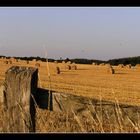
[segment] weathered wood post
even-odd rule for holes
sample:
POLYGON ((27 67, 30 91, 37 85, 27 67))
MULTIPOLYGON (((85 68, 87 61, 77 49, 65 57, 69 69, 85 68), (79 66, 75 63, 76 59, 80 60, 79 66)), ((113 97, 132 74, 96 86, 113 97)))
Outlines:
POLYGON ((5 77, 5 82, 4 87, 5 85, 4 94, 4 105, 5 117, 4 131, 7 132, 35 132, 35 110, 34 99, 31 97, 35 96, 37 89, 38 73, 38 69, 30 67, 24 67, 14 66, 7 70, 5 77))

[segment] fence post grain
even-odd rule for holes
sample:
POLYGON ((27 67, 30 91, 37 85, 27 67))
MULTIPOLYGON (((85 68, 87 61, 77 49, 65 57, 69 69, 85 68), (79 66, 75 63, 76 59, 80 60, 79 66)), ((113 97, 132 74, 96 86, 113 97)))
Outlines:
POLYGON ((5 76, 5 80, 4 89, 3 94, 4 92, 4 101, 3 103, 5 115, 4 120, 4 132, 35 132, 35 107, 34 102, 32 96, 35 96, 37 89, 38 74, 38 70, 37 68, 27 67, 22 67, 14 66, 12 67, 6 71, 5 76))

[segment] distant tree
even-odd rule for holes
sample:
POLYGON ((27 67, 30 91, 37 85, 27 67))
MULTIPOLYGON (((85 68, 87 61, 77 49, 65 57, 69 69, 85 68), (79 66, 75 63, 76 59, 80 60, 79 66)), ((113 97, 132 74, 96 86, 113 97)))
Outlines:
POLYGON ((71 60, 68 58, 66 58, 65 61, 66 63, 71 60))

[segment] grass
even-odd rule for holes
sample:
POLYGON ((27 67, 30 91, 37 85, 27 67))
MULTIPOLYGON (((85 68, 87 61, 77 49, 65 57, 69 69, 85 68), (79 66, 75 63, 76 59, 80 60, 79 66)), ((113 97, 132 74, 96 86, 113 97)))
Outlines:
MULTIPOLYGON (((136 124, 129 118, 131 117, 127 116, 128 120, 129 126, 124 125, 124 124, 119 121, 112 120, 107 111, 106 109, 106 114, 104 114, 104 116, 106 115, 102 121, 101 116, 98 115, 101 113, 101 110, 95 111, 95 116, 88 108, 88 114, 87 116, 83 114, 79 114, 73 109, 69 113, 65 112, 51 112, 47 110, 41 110, 43 117, 45 120, 46 124, 46 128, 43 129, 44 130, 43 132, 74 132, 99 133, 127 133, 129 132, 138 133, 140 132, 137 126, 140 124, 136 124)), ((115 115, 117 120, 123 120, 123 117, 125 116, 121 116, 120 112, 118 107, 115 107, 115 111, 119 113, 115 115)), ((37 126, 37 132, 42 132, 42 127, 45 125, 42 126, 42 122, 38 120, 39 116, 39 113, 37 119, 39 122, 37 126)))
MULTIPOLYGON (((104 108, 102 104, 102 100, 100 100, 100 104, 98 109, 93 106, 93 105, 89 99, 89 106, 87 106, 87 112, 86 114, 77 112, 73 106, 71 109, 71 111, 55 112, 56 111, 43 110, 38 107, 36 103, 36 132, 39 133, 49 133, 54 132, 58 133, 61 132, 65 132, 70 133, 68 132, 93 133, 106 133, 104 132, 111 133, 124 133, 129 132, 138 133, 140 132, 139 125, 140 125, 139 122, 133 122, 133 121, 128 115, 127 117, 129 125, 129 127, 122 123, 121 120, 123 120, 124 116, 123 116, 119 106, 117 102, 115 102, 115 110, 116 114, 115 117, 117 121, 111 119, 113 119, 109 114, 109 110, 105 110, 105 113, 103 112, 104 108), (94 115, 93 113, 94 111, 94 115)), ((3 118, 3 114, 1 114, 0 123, 3 124, 4 123, 3 118)), ((24 116, 24 112, 20 106, 21 110, 20 110, 24 116)), ((5 132, 2 129, 2 124, 1 126, 1 132, 5 132)), ((3 113, 1 105, 0 108, 3 113)))

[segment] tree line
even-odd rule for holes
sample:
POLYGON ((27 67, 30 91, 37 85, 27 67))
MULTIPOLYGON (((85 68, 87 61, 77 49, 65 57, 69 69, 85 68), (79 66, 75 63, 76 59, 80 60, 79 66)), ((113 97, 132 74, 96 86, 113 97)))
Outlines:
MULTIPOLYGON (((94 63, 99 64, 104 63, 108 63, 112 65, 125 64, 123 65, 131 64, 133 66, 137 65, 135 64, 140 64, 140 56, 135 56, 137 57, 130 57, 124 58, 112 59, 105 61, 101 60, 89 59, 80 58, 70 59, 68 58, 64 59, 60 58, 62 59, 56 59, 48 58, 49 63, 50 62, 52 62, 56 61, 61 63, 63 61, 67 62, 69 61, 79 64, 90 64, 94 63)), ((27 60, 32 61, 34 59, 38 60, 37 61, 41 60, 41 61, 45 62, 47 61, 46 58, 43 58, 38 56, 36 57, 32 56, 30 57, 14 57, 14 58, 23 60, 27 60)), ((0 58, 3 57, 8 58, 8 59, 12 57, 9 56, 0 56, 0 58)))
POLYGON ((113 59, 106 61, 112 65, 125 64, 123 65, 131 64, 133 66, 137 65, 135 64, 140 64, 140 56, 135 56, 137 57, 131 57, 123 58, 113 59))

